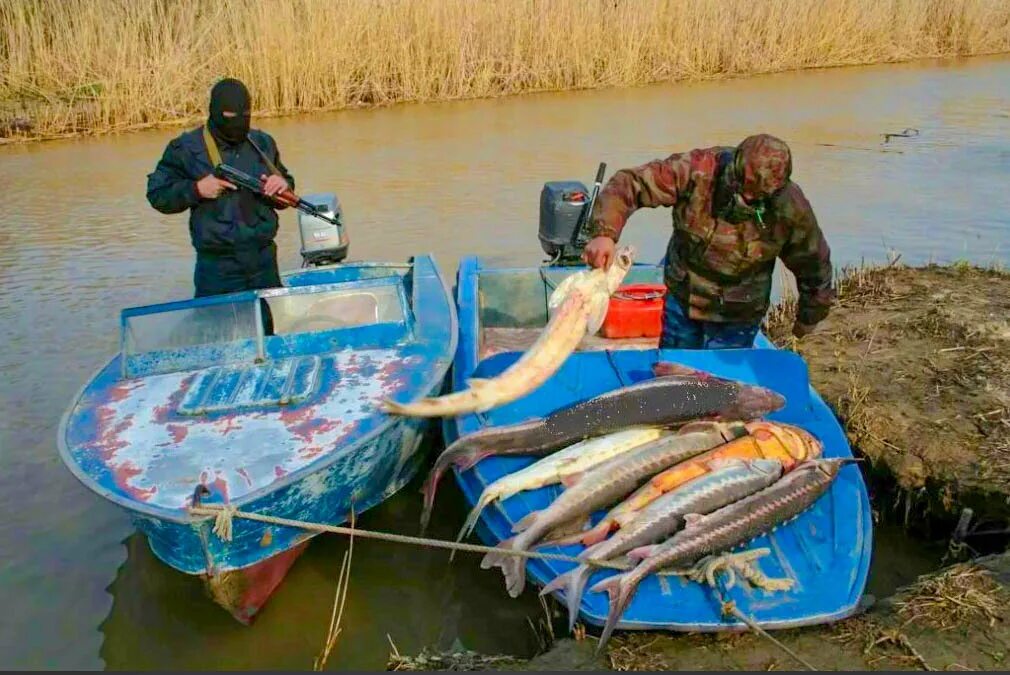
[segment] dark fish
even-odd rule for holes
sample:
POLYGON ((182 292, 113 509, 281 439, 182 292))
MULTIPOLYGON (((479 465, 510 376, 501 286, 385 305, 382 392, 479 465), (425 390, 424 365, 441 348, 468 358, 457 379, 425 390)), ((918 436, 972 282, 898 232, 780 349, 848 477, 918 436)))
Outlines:
POLYGON ((556 411, 547 416, 512 425, 485 428, 456 440, 438 457, 422 489, 424 504, 421 520, 421 531, 427 529, 438 483, 451 464, 465 471, 484 458, 495 455, 527 455, 542 456, 587 438, 635 426, 674 426, 697 420, 752 420, 782 408, 786 402, 782 396, 769 389, 715 377, 662 376, 636 383, 556 411))
POLYGON ((641 562, 629 572, 609 577, 592 588, 593 592, 606 591, 610 597, 610 612, 597 649, 601 652, 640 582, 652 573, 668 568, 683 568, 709 555, 727 551, 738 545, 744 544, 794 518, 807 509, 826 492, 844 464, 855 462, 854 458, 806 461, 774 484, 739 501, 706 515, 688 517, 685 528, 661 545, 645 547, 628 552, 629 558, 642 558, 641 562))

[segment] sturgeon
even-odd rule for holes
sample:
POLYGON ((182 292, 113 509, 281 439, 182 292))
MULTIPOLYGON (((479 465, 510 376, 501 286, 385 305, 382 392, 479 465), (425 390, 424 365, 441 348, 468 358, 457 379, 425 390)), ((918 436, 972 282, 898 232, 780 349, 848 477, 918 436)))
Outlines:
POLYGON ((765 388, 719 378, 686 377, 673 375, 648 379, 560 409, 547 416, 510 425, 486 427, 458 439, 447 447, 436 460, 423 486, 424 503, 421 519, 421 532, 427 528, 439 482, 447 469, 453 465, 460 471, 467 470, 486 457, 498 455, 525 455, 542 456, 582 440, 634 426, 678 426, 694 420, 746 421, 756 419, 784 407, 785 399, 777 393, 765 388))
MULTIPOLYGON (((597 508, 607 505, 627 494, 649 477, 668 466, 698 454, 726 441, 730 430, 724 425, 713 424, 704 430, 692 431, 663 437, 641 446, 635 450, 607 461, 588 472, 543 510, 530 512, 513 527, 514 536, 499 543, 496 548, 527 551, 546 535, 586 516, 597 508)), ((516 598, 525 586, 525 560, 509 554, 490 552, 482 558, 481 566, 484 570, 496 565, 502 569, 509 594, 516 598)))
POLYGON ((829 488, 843 465, 858 461, 850 458, 813 460, 805 462, 769 487, 706 515, 689 515, 685 517, 685 528, 659 546, 647 546, 631 550, 628 557, 642 560, 629 572, 608 577, 593 587, 592 592, 606 591, 610 599, 609 615, 597 649, 598 654, 608 640, 641 581, 654 572, 669 568, 682 568, 695 563, 706 556, 727 551, 739 545, 744 544, 798 516, 817 501, 829 488))
POLYGON ((487 486, 482 492, 476 504, 469 514, 457 537, 458 542, 471 532, 484 508, 496 499, 503 500, 521 491, 534 489, 559 482, 567 486, 572 484, 579 475, 612 458, 633 450, 646 443, 673 433, 657 425, 623 430, 577 443, 548 456, 521 470, 503 477, 487 486))
POLYGON ((389 400, 384 401, 384 411, 394 414, 415 417, 447 417, 488 410, 520 398, 541 386, 562 364, 587 334, 595 334, 603 323, 608 310, 610 297, 619 287, 633 263, 635 247, 625 246, 618 251, 609 269, 587 269, 566 277, 551 294, 548 303, 548 322, 534 344, 514 364, 492 379, 471 378, 467 381, 468 389, 437 397, 426 397, 412 403, 399 403, 389 400))
POLYGON ((813 435, 798 426, 764 421, 752 421, 744 425, 748 434, 732 440, 723 445, 669 468, 653 477, 630 496, 612 509, 591 529, 556 543, 570 543, 581 540, 583 544, 588 546, 600 543, 613 529, 619 529, 632 520, 638 512, 663 495, 677 489, 689 481, 710 472, 712 461, 728 458, 751 459, 776 459, 782 463, 784 474, 790 471, 800 462, 821 457, 822 445, 813 435))
MULTIPOLYGON (((687 514, 706 514, 769 486, 782 475, 783 463, 773 459, 744 460, 732 458, 713 461, 711 472, 688 482, 679 490, 665 494, 640 511, 631 522, 610 538, 583 551, 578 557, 582 560, 611 560, 637 547, 662 540, 681 528, 687 514)), ((558 576, 541 590, 540 596, 563 588, 569 615, 569 631, 574 628, 584 588, 596 568, 587 563, 558 576)))

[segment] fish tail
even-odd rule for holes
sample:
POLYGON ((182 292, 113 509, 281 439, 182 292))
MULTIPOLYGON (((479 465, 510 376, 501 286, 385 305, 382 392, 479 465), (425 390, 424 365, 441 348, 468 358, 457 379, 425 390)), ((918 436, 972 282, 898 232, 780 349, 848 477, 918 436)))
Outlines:
POLYGON ((606 624, 601 634, 596 651, 596 655, 600 655, 613 632, 621 616, 628 605, 635 587, 634 583, 627 583, 625 574, 619 574, 607 578, 594 586, 591 590, 595 592, 606 592, 609 597, 609 611, 606 624))
POLYGON ((423 535, 429 524, 433 509, 435 497, 439 481, 452 460, 444 460, 448 451, 446 451, 436 460, 435 464, 429 473, 421 490, 423 497, 423 505, 420 526, 420 531, 423 535))
MULTIPOLYGON (((455 541, 460 542, 472 532, 482 511, 496 496, 485 491, 481 496, 474 508, 470 512, 466 520, 460 530, 455 541)), ((454 549, 450 555, 449 562, 453 561, 456 552, 454 549)))
POLYGON ((578 618, 582 595, 593 570, 589 565, 583 564, 572 570, 557 577, 544 587, 540 593, 541 597, 556 590, 563 590, 565 597, 569 621, 568 627, 570 632, 573 631, 578 618))
POLYGON ((569 632, 573 631, 579 614, 579 608, 583 591, 592 572, 590 565, 581 565, 576 568, 558 576, 549 583, 540 591, 540 595, 544 596, 552 592, 560 590, 564 591, 569 620, 569 632))
MULTIPOLYGON (((500 567, 504 576, 507 591, 512 598, 519 597, 525 585, 525 558, 505 553, 488 552, 481 561, 481 569, 489 569, 493 567, 500 567)), ((504 550, 521 550, 521 543, 517 541, 517 538, 513 537, 500 542, 496 548, 504 550)))
POLYGON ((571 580, 574 573, 574 570, 561 574, 556 577, 542 588, 539 594, 541 597, 555 591, 567 588, 571 580))

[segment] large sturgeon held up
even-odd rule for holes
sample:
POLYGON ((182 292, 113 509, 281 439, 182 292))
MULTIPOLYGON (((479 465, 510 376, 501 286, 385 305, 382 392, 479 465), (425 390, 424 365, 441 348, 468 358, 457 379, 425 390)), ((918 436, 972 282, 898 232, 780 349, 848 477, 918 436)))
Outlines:
MULTIPOLYGON (((713 471, 688 482, 679 490, 665 494, 636 514, 634 519, 610 538, 585 550, 578 557, 583 560, 611 560, 632 549, 661 541, 681 528, 687 514, 706 514, 736 501, 770 485, 781 476, 784 467, 780 461, 767 459, 744 460, 734 459, 712 460, 713 471)), ((563 588, 569 615, 569 631, 574 628, 584 588, 596 568, 587 563, 557 577, 541 590, 540 596, 563 588)))
POLYGON ((429 521, 438 484, 445 471, 454 464, 459 470, 467 470, 484 458, 497 455, 527 455, 542 456, 582 440, 622 429, 639 426, 677 426, 695 420, 754 420, 782 408, 786 402, 782 396, 768 389, 721 378, 667 376, 653 378, 611 391, 556 411, 545 417, 510 425, 487 427, 460 438, 446 448, 435 462, 422 489, 424 504, 421 520, 421 531, 425 530, 429 521))
POLYGON ((552 293, 548 302, 548 322, 534 344, 513 364, 493 379, 468 379, 468 389, 438 397, 427 397, 411 403, 384 402, 385 412, 414 417, 447 417, 488 410, 518 399, 539 387, 556 372, 587 334, 596 334, 605 319, 611 295, 617 290, 633 263, 635 247, 625 246, 618 251, 609 269, 591 269, 577 272, 565 278, 552 293))
POLYGON ((843 465, 857 460, 846 458, 807 461, 769 487, 706 515, 687 516, 685 528, 659 546, 648 546, 629 551, 629 558, 640 558, 641 562, 629 572, 611 576, 591 588, 594 592, 606 591, 610 597, 609 615, 596 652, 602 650, 641 581, 651 574, 664 569, 684 568, 709 555, 725 552, 739 545, 745 544, 798 516, 817 501, 829 488, 843 465))
POLYGON ((746 424, 747 435, 732 440, 723 445, 671 467, 656 475, 608 513, 591 529, 555 543, 569 543, 579 541, 588 546, 600 543, 612 530, 620 528, 632 520, 639 511, 666 493, 676 490, 691 480, 703 475, 712 470, 711 462, 728 458, 749 459, 775 459, 781 462, 785 473, 791 471, 799 462, 819 458, 822 454, 822 444, 808 432, 796 426, 765 421, 751 421, 746 424))
POLYGON ((457 536, 458 542, 471 532, 484 508, 496 499, 503 500, 519 492, 558 483, 568 486, 577 479, 579 475, 612 458, 633 450, 646 443, 676 432, 655 426, 623 430, 577 443, 548 456, 521 470, 504 476, 485 488, 457 536))
MULTIPOLYGON (((607 461, 588 472, 543 510, 530 512, 513 527, 514 536, 499 543, 497 548, 527 551, 549 533, 587 516, 596 509, 607 505, 629 493, 649 477, 669 466, 705 451, 726 441, 731 431, 728 425, 710 424, 705 429, 665 436, 641 446, 635 450, 607 461)), ((481 567, 487 569, 495 565, 502 569, 509 594, 517 598, 525 586, 526 560, 512 555, 489 552, 482 558, 481 567)))

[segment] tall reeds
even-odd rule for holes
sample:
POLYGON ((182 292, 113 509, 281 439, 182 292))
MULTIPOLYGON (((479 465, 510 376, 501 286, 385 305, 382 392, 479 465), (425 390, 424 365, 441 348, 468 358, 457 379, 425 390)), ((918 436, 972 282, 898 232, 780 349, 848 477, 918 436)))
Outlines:
POLYGON ((252 89, 257 114, 277 114, 409 101, 439 100, 764 73, 799 68, 898 61, 912 58, 1010 52, 1010 3, 1005 0, 0 0, 0 137, 48 137, 78 133, 97 133, 191 119, 204 111, 209 86, 223 74, 242 78, 252 89))

